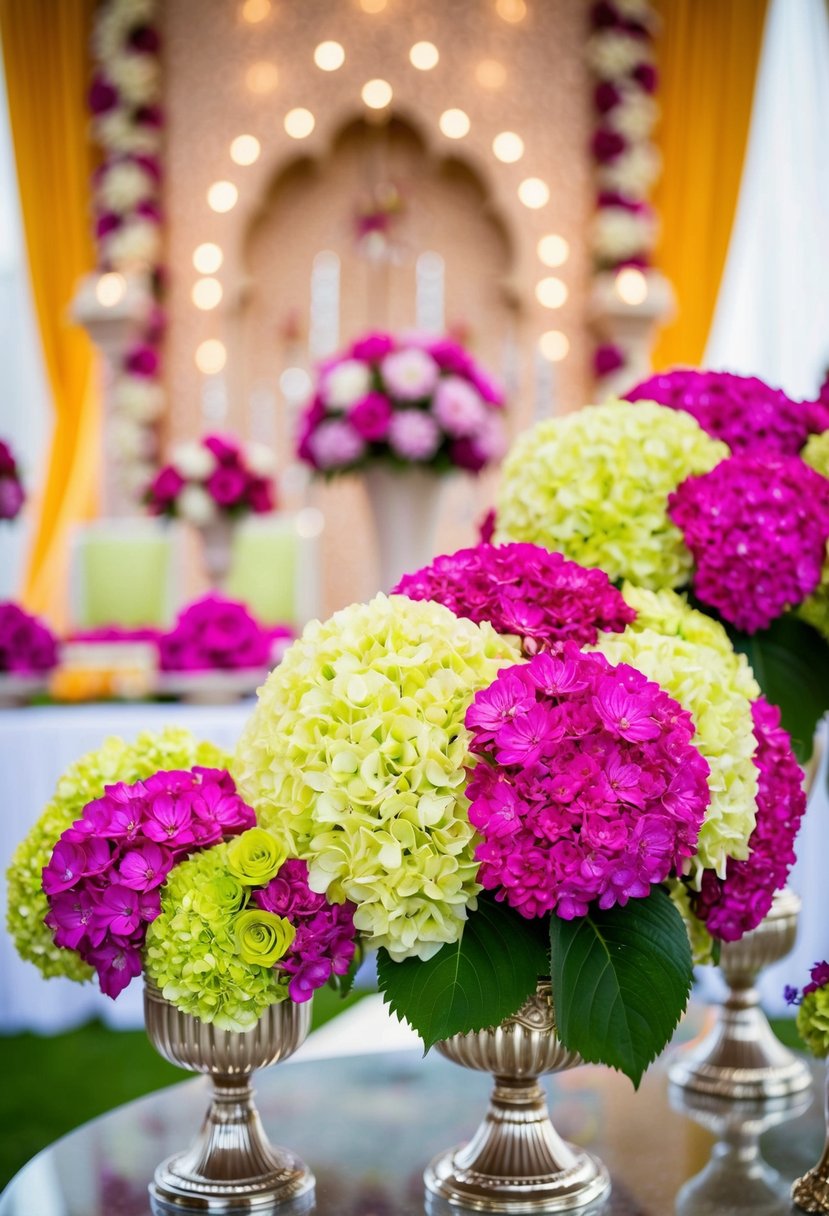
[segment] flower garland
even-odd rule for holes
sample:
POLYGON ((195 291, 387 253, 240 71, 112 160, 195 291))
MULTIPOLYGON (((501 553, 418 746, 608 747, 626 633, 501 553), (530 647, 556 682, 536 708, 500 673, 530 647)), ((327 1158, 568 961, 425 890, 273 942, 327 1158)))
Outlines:
POLYGON ((149 480, 157 453, 157 425, 166 405, 160 379, 160 346, 165 320, 159 304, 163 280, 161 191, 162 165, 160 154, 162 136, 160 40, 158 30, 159 0, 104 0, 96 17, 93 41, 96 64, 89 95, 94 134, 102 150, 102 160, 93 177, 95 228, 101 270, 146 275, 157 301, 140 336, 124 353, 112 390, 112 453, 126 492, 138 498, 149 480))
MULTIPOLYGON (((596 207, 591 235, 596 272, 614 271, 625 266, 648 268, 657 233, 657 221, 648 196, 660 169, 660 159, 650 137, 660 111, 654 98, 657 86, 654 49, 655 15, 649 0, 599 0, 591 6, 587 59, 595 80, 594 93, 595 126, 591 143, 597 187, 596 207)), ((624 366, 627 360, 626 352, 619 346, 603 343, 594 350, 594 374, 601 379, 624 366)))
POLYGON ((14 520, 18 515, 24 503, 26 495, 23 487, 17 462, 10 446, 4 441, 0 439, 0 520, 14 520))

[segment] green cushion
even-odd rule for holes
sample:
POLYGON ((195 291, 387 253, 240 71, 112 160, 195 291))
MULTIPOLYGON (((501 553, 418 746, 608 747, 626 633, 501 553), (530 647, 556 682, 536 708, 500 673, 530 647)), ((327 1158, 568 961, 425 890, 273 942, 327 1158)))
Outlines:
POLYGON ((267 624, 297 622, 296 594, 298 569, 298 536, 293 526, 275 525, 271 527, 239 527, 234 535, 231 570, 224 589, 229 597, 244 601, 258 619, 267 624))
POLYGON ((96 536, 90 532, 82 539, 78 556, 82 583, 78 598, 79 628, 94 628, 111 624, 125 627, 168 626, 170 616, 171 538, 165 535, 131 536, 96 536))

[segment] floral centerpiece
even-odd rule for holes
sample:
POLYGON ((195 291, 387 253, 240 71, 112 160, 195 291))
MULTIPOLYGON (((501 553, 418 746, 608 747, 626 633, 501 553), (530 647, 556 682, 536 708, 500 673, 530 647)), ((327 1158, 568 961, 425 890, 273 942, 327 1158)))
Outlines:
POLYGON ((281 650, 285 642, 285 628, 270 629, 259 623, 244 604, 215 594, 210 594, 189 605, 179 615, 173 628, 158 638, 160 670, 167 672, 223 670, 260 670, 271 666, 276 645, 281 650))
POLYGON ((4 441, 0 439, 0 520, 12 520, 16 518, 20 511, 25 500, 25 495, 17 463, 10 446, 4 441))
POLYGON ((613 581, 626 579, 646 589, 687 588, 701 607, 724 623, 734 644, 748 655, 770 703, 778 705, 801 759, 809 758, 816 722, 829 706, 829 650, 808 622, 829 633, 829 564, 826 560, 829 524, 829 470, 822 435, 809 438, 801 457, 764 448, 731 452, 722 440, 709 435, 690 412, 649 401, 612 401, 539 425, 519 438, 506 460, 497 510, 496 540, 538 542, 584 564, 604 569, 613 581))
POLYGON ((58 646, 57 639, 45 623, 12 601, 0 602, 0 672, 18 676, 36 676, 49 672, 56 666, 58 659, 58 646))
POLYGON ((180 444, 173 451, 170 462, 160 470, 147 490, 146 501, 151 513, 181 518, 198 527, 203 527, 222 517, 238 518, 249 513, 267 513, 274 509, 272 477, 274 466, 273 456, 265 446, 257 443, 242 444, 232 437, 213 434, 194 442, 180 444))

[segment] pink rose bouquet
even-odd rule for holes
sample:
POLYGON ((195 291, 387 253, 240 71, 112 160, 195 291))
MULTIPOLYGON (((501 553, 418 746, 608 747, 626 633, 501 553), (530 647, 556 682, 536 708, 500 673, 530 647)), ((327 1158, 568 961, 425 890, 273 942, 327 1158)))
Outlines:
POLYGON ((299 457, 319 472, 330 474, 358 468, 378 459, 445 470, 454 467, 476 473, 502 456, 505 443, 501 412, 505 401, 499 387, 458 343, 448 338, 398 337, 384 333, 372 333, 352 344, 347 351, 321 366, 315 395, 302 416, 297 450, 299 457))
POLYGON ((58 647, 56 638, 44 623, 12 602, 0 603, 0 672, 26 676, 50 671, 58 664, 58 647))
POLYGON ((171 461, 159 471, 146 491, 145 500, 151 513, 182 518, 197 526, 204 526, 220 518, 237 518, 250 513, 266 513, 273 510, 275 503, 272 478, 274 463, 271 452, 264 445, 251 443, 244 445, 231 436, 206 435, 200 441, 178 445, 173 451, 171 461))
POLYGON ((21 480, 17 463, 10 447, 6 442, 0 439, 0 520, 12 520, 16 518, 20 511, 25 500, 25 494, 21 480))
POLYGON ((161 635, 158 639, 160 666, 163 671, 247 670, 270 667, 275 643, 284 647, 285 630, 282 626, 274 630, 261 626, 243 603, 227 599, 215 594, 210 594, 184 608, 171 631, 161 635))

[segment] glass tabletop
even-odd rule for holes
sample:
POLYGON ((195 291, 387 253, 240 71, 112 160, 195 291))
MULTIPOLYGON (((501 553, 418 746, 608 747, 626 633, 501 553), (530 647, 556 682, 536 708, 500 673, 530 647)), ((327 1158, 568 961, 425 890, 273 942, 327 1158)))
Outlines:
MULTIPOLYGON (((781 1216, 790 1212, 789 1184, 816 1162, 825 1137, 817 1064, 813 1092, 764 1104, 732 1104, 684 1096, 668 1085, 665 1060, 653 1066, 636 1093, 624 1076, 588 1065, 545 1080, 552 1118, 560 1134, 603 1158, 614 1184, 601 1216, 734 1216, 781 1216)), ((256 1075, 257 1104, 271 1142, 292 1148, 310 1165, 317 1179, 315 1213, 322 1216, 430 1216, 450 1210, 424 1198, 422 1171, 435 1154, 469 1138, 485 1113, 490 1078, 452 1065, 432 1051, 427 1057, 408 1051, 283 1064, 256 1075)), ((0 1216, 149 1216, 147 1187, 158 1162, 189 1145, 207 1106, 207 1081, 200 1079, 180 1084, 114 1110, 67 1135, 30 1161, 0 1196, 0 1216)))

